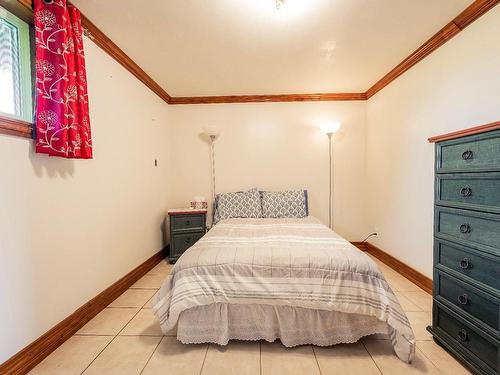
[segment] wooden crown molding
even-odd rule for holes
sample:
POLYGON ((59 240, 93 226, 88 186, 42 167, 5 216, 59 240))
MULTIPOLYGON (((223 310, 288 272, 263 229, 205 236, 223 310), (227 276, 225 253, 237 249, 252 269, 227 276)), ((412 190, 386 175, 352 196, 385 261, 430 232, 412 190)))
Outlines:
POLYGON ((446 25, 416 50, 366 91, 367 100, 369 99, 393 81, 440 47, 470 24, 483 15, 498 4, 500 0, 475 0, 472 4, 446 25))
MULTIPOLYGON (((82 25, 89 38, 148 87, 168 104, 209 104, 232 103, 273 102, 327 101, 368 100, 377 93, 449 40, 473 22, 498 4, 500 0, 475 0, 473 3, 405 59, 366 91, 362 93, 334 93, 300 94, 254 95, 214 96, 180 97, 172 97, 109 38, 82 13, 82 25)), ((31 9, 31 0, 16 0, 25 7, 31 9)), ((11 3, 14 0, 6 0, 11 3)))
POLYGON ((96 26, 81 12, 81 22, 86 36, 107 53, 144 84, 152 91, 168 104, 171 100, 171 96, 122 50, 96 26))
POLYGON ((225 96, 211 96, 189 97, 172 97, 169 104, 204 104, 227 103, 244 103, 267 102, 290 102, 313 101, 353 101, 366 100, 366 96, 365 93, 318 93, 316 94, 286 94, 264 95, 247 95, 225 96))
POLYGON ((2 116, 0 116, 0 134, 4 134, 18 136, 26 138, 32 138, 32 124, 28 122, 20 120, 10 118, 2 116))
POLYGON ((161 261, 168 252, 164 249, 151 257, 81 307, 42 336, 2 364, 0 364, 0 374, 19 375, 26 374, 58 347, 61 345, 113 301, 161 261))
POLYGON ((500 121, 494 122, 461 130, 440 135, 429 138, 427 140, 431 143, 454 139, 462 137, 476 134, 495 130, 500 129, 500 121))

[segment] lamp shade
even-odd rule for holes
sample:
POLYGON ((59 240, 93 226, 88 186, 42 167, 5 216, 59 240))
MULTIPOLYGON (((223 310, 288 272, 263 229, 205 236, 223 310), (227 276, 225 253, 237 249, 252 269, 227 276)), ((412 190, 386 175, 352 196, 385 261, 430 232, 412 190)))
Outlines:
POLYGON ((323 133, 328 134, 335 134, 340 128, 342 123, 333 121, 334 122, 327 122, 320 125, 320 129, 323 133))
POLYGON ((206 136, 216 138, 220 134, 220 130, 218 127, 211 125, 204 127, 203 132, 206 136))

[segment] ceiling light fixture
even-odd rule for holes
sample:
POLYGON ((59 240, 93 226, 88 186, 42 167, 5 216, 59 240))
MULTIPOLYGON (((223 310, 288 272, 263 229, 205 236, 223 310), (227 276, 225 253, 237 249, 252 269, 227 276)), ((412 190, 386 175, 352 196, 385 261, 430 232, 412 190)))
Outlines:
POLYGON ((286 0, 276 0, 276 9, 278 9, 278 10, 285 4, 286 0))

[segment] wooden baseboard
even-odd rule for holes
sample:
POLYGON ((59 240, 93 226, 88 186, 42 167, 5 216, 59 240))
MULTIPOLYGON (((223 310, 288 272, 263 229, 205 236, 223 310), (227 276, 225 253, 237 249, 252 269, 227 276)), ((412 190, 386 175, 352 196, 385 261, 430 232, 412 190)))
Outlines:
POLYGON ((2 364, 0 366, 0 374, 5 375, 22 375, 26 374, 58 347, 78 331, 82 327, 131 286, 161 261, 169 253, 166 248, 157 253, 82 306, 69 316, 36 340, 2 364))
POLYGON ((367 251, 367 242, 360 242, 356 241, 352 242, 351 240, 351 244, 358 248, 359 249, 365 252, 367 251))
POLYGON ((418 286, 428 293, 432 295, 433 281, 429 278, 384 251, 368 242, 350 242, 355 246, 361 250, 369 253, 418 286))

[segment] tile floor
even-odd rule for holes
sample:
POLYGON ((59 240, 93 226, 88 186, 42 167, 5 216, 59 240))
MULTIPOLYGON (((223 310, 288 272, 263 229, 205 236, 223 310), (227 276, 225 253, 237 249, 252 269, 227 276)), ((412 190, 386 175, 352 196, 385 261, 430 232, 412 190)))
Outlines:
POLYGON ((150 307, 150 301, 172 267, 163 261, 118 298, 35 368, 29 374, 65 375, 116 374, 123 375, 132 374, 155 375, 160 374, 179 375, 220 375, 233 374, 244 375, 265 374, 280 375, 305 374, 309 375, 352 374, 366 375, 377 374, 450 374, 454 375, 469 374, 455 359, 433 341, 425 329, 431 319, 431 296, 384 264, 376 260, 396 294, 412 325, 417 339, 416 358, 411 366, 401 362, 394 354, 390 343, 384 336, 368 337, 356 343, 323 348, 308 345, 290 349, 278 343, 232 341, 226 348, 215 345, 183 345, 176 340, 174 333, 163 336, 150 307))

